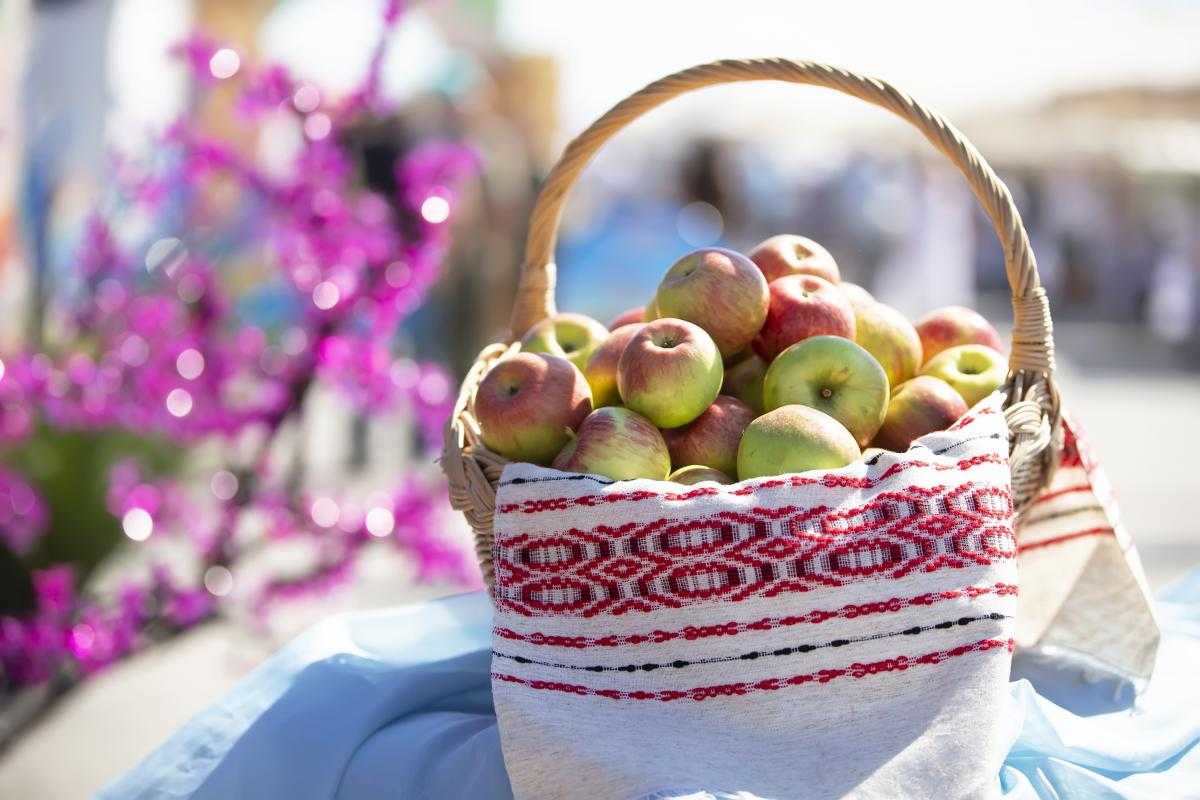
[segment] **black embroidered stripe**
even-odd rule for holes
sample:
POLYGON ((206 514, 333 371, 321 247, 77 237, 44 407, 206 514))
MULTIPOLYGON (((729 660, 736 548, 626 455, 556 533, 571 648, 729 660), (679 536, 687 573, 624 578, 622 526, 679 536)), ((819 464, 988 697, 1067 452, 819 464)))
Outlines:
POLYGON ((691 660, 681 659, 660 663, 652 662, 616 666, 600 665, 585 666, 538 660, 493 650, 493 655, 516 663, 587 672, 619 672, 630 673, 668 668, 681 669, 686 667, 753 660, 760 658, 785 656, 804 654, 821 649, 842 647, 847 645, 902 636, 912 636, 935 630, 943 630, 987 620, 996 621, 1011 619, 1009 615, 994 612, 984 615, 958 618, 926 626, 916 626, 896 631, 845 638, 840 638, 817 644, 808 643, 768 650, 747 652, 737 655, 713 657, 691 660))
POLYGON ((994 433, 989 435, 985 435, 968 438, 954 443, 954 444, 932 451, 935 455, 941 455, 961 446, 974 441, 985 440, 994 440, 1000 438, 1000 434, 994 433))
POLYGON ((578 474, 566 474, 559 476, 549 476, 533 478, 523 478, 519 477, 506 481, 502 481, 497 485, 501 486, 520 485, 546 482, 586 480, 605 485, 610 485, 617 481, 590 475, 578 474))

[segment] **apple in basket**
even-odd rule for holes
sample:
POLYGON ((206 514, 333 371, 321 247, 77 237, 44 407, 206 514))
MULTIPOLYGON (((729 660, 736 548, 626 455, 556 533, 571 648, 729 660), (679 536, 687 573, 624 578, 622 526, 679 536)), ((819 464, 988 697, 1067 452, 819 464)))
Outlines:
POLYGON ((668 481, 684 485, 693 485, 705 482, 714 482, 720 484, 731 484, 735 481, 723 472, 706 466, 696 465, 688 465, 673 472, 667 477, 668 481))
POLYGON ((962 306, 947 306, 930 312, 919 319, 916 324, 916 329, 921 340, 924 360, 927 362, 947 348, 964 344, 981 344, 1002 352, 1004 347, 999 335, 993 326, 978 312, 962 306))
POLYGON ((880 363, 887 375, 890 386, 897 386, 917 374, 923 362, 921 340, 914 326, 898 310, 880 302, 858 303, 852 299, 855 312, 855 341, 866 350, 880 363))
POLYGON ((957 391, 969 408, 996 390, 1005 382, 1007 375, 1007 359, 999 352, 985 345, 971 344, 957 346, 946 349, 927 362, 922 370, 922 374, 942 379, 957 391))
POLYGON ((798 404, 819 410, 834 418, 851 433, 860 447, 866 447, 883 423, 889 400, 889 381, 882 366, 862 347, 847 339, 833 336, 815 336, 791 346, 778 356, 767 370, 763 389, 764 407, 769 411, 788 405, 798 404))
POLYGON ((646 311, 645 307, 640 306, 628 309, 620 313, 609 322, 607 326, 610 331, 614 331, 618 328, 631 324, 647 321, 646 311))
POLYGON ((883 424, 873 442, 876 447, 898 452, 904 452, 915 439, 928 433, 945 429, 967 412, 967 406, 961 396, 945 381, 928 375, 919 375, 902 384, 893 391, 883 424))
POLYGON ((838 284, 838 287, 847 298, 857 314, 860 307, 869 305, 877 302, 873 295, 858 284, 844 281, 838 284))
POLYGON ((753 410, 760 413, 763 409, 763 381, 768 364, 755 354, 750 354, 748 357, 726 368, 721 393, 738 398, 753 410))
POLYGON ((832 417, 818 410, 802 405, 785 405, 756 418, 747 428, 740 444, 738 455, 738 477, 742 480, 758 477, 800 472, 816 469, 836 469, 860 458, 860 449, 851 433, 832 417))
POLYGON ((579 426, 592 410, 590 390, 582 374, 566 359, 541 353, 519 353, 497 363, 485 376, 477 389, 474 408, 485 446, 507 459, 547 465, 568 441, 570 430, 579 426))
POLYGON ((762 327, 754 341, 754 350, 765 360, 770 362, 789 346, 812 336, 830 335, 853 339, 855 331, 854 311, 845 295, 829 282, 814 275, 797 274, 777 279, 769 285, 770 299, 767 315, 762 327))
POLYGON ((526 352, 545 353, 566 358, 582 371, 593 352, 608 336, 608 329, 596 320, 581 314, 571 313, 559 313, 540 321, 527 331, 521 342, 521 349, 526 352))
POLYGON ((665 317, 645 324, 624 349, 618 364, 618 387, 620 396, 625 406, 643 415, 660 428, 674 428, 687 424, 702 414, 718 396, 723 377, 722 359, 717 346, 706 332, 693 323, 665 317))
POLYGON ((770 237, 753 248, 749 253, 749 257, 759 268, 769 282, 788 275, 799 274, 815 275, 835 284, 840 280, 839 269, 831 254, 817 242, 799 235, 783 234, 770 237))
POLYGON ((750 260, 739 253, 721 248, 704 248, 685 255, 669 268, 659 285, 654 303, 657 317, 682 319, 697 324, 712 337, 724 358, 730 358, 748 345, 758 332, 766 316, 769 296, 766 279, 750 260))
POLYGON ((647 419, 629 409, 618 407, 606 407, 589 414, 553 462, 554 468, 566 471, 600 475, 616 480, 628 480, 640 478, 664 480, 670 471, 670 457, 666 444, 657 428, 647 419))
POLYGON ((621 404, 617 384, 617 369, 620 358, 625 348, 635 335, 644 327, 642 323, 633 323, 614 329, 609 337, 593 352, 584 369, 584 374, 591 389, 594 408, 621 404))
POLYGON ((737 474, 737 451, 743 432, 757 414, 747 404, 733 397, 721 395, 699 417, 682 427, 664 430, 663 435, 671 455, 672 465, 678 468, 693 465, 707 466, 729 475, 737 474))

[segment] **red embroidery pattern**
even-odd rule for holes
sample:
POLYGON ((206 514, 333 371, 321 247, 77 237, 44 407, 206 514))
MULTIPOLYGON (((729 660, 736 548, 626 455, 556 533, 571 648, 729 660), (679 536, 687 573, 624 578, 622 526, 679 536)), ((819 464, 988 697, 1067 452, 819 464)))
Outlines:
POLYGON ((616 503, 655 500, 678 502, 704 497, 719 496, 743 497, 754 495, 764 490, 783 488, 791 489, 817 485, 829 488, 873 489, 902 472, 916 468, 928 468, 940 471, 965 471, 984 464, 1002 464, 1007 462, 1000 454, 988 453, 965 458, 949 463, 908 459, 896 462, 876 478, 828 474, 818 478, 795 475, 770 479, 734 488, 713 486, 697 488, 681 492, 665 492, 643 489, 633 491, 592 494, 578 496, 526 500, 521 502, 504 504, 496 509, 499 514, 523 513, 528 514, 569 510, 574 507, 597 507, 616 503))
POLYGON ((860 604, 847 604, 836 610, 815 609, 804 614, 779 617, 765 617, 751 622, 733 621, 701 626, 689 626, 674 630, 656 630, 648 632, 596 637, 552 635, 538 632, 520 633, 504 627, 494 627, 493 634, 500 638, 540 646, 576 649, 607 648, 646 644, 662 644, 676 640, 695 641, 713 637, 730 637, 749 632, 762 632, 802 625, 817 625, 832 619, 848 620, 879 614, 894 613, 913 607, 928 607, 947 601, 964 598, 973 600, 986 595, 1013 596, 1018 595, 1018 586, 1006 583, 997 583, 990 586, 968 586, 958 589, 927 593, 905 598, 896 598, 860 604))
POLYGON ((505 673, 492 672, 491 679, 525 686, 531 689, 560 692, 583 697, 600 697, 613 700, 628 700, 668 702, 681 699, 689 699, 697 702, 720 697, 739 697, 813 683, 822 684, 848 677, 858 679, 889 672, 906 670, 912 667, 938 665, 952 659, 972 653, 1003 649, 1012 653, 1015 641, 989 638, 948 649, 936 651, 915 657, 901 656, 868 663, 856 662, 844 668, 828 669, 785 677, 771 678, 753 682, 740 682, 696 687, 682 690, 634 690, 602 689, 564 682, 529 679, 505 673))
POLYGON ((720 512, 693 519, 673 519, 534 534, 524 533, 498 539, 495 550, 496 580, 494 596, 499 609, 527 616, 591 616, 678 607, 718 599, 734 601, 882 578, 901 578, 917 570, 927 572, 987 565, 1014 557, 1011 498, 1007 486, 964 484, 954 488, 913 486, 881 494, 865 505, 844 509, 784 507, 720 512))

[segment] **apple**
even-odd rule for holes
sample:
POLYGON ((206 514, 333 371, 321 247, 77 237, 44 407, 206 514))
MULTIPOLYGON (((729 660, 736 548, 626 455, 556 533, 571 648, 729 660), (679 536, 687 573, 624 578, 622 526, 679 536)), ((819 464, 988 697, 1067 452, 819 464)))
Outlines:
POLYGON ((627 345, 618 362, 618 391, 625 406, 645 416, 660 428, 674 428, 687 424, 702 414, 717 397, 724 376, 720 352, 710 336, 697 325, 683 320, 664 318, 646 324, 627 345))
POLYGON ((873 443, 876 447, 898 452, 904 452, 916 438, 935 431, 943 430, 951 425, 967 411, 967 407, 961 396, 945 381, 928 375, 919 375, 902 384, 893 391, 884 422, 873 443))
POLYGON ((923 362, 921 340, 914 326, 897 310, 883 303, 873 301, 867 304, 855 305, 855 341, 870 353, 882 366, 887 374, 890 386, 897 386, 915 375, 923 362))
POLYGON ((868 351, 848 339, 832 336, 814 336, 789 347, 772 362, 766 373, 763 390, 764 408, 771 411, 783 406, 797 404, 817 409, 834 418, 850 432, 860 447, 866 447, 883 423, 889 400, 889 384, 884 369, 868 351))
POLYGON ((670 471, 670 457, 666 444, 657 428, 647 419, 628 409, 617 407, 608 407, 594 411, 583 420, 576 435, 572 436, 552 463, 554 468, 566 471, 600 475, 616 480, 630 480, 640 478, 664 480, 670 471))
POLYGON ((582 374, 567 359, 540 353, 519 353, 500 361, 485 375, 476 392, 473 410, 481 428, 484 445, 492 451, 511 460, 543 464, 549 463, 568 441, 570 430, 579 426, 592 410, 590 390, 582 374))
POLYGON ((1007 378, 1007 360, 1003 354, 985 345, 970 344, 956 346, 944 350, 926 363, 921 373, 942 379, 958 392, 969 408, 1000 387, 1007 378))
POLYGON ((682 319, 694 323, 704 329, 716 343, 723 357, 730 357, 750 343, 761 327, 766 316, 769 296, 766 279, 750 260, 739 253, 721 248, 704 248, 685 255, 669 268, 658 288, 654 302, 657 317, 682 319))
POLYGON ((721 484, 733 484, 734 480, 719 470, 705 466, 695 465, 689 465, 672 472, 666 480, 676 483, 686 485, 693 485, 705 482, 715 482, 721 484))
POLYGON ((984 317, 974 310, 960 306, 947 306, 930 312, 919 319, 915 326, 921 340, 925 363, 947 348, 964 344, 982 344, 1000 352, 1004 351, 1003 343, 997 331, 984 317))
POLYGON ((673 466, 700 465, 710 467, 728 474, 736 474, 738 445, 745 429, 756 416, 756 412, 739 399, 720 394, 707 410, 690 423, 682 427, 664 430, 663 435, 670 452, 673 466))
POLYGON ((768 363, 791 345, 815 335, 830 335, 853 339, 855 334, 855 315, 848 299, 832 284, 818 276, 799 274, 779 278, 769 285, 770 301, 766 319, 753 344, 756 351, 768 363))
POLYGON ((610 321, 607 326, 610 331, 614 331, 618 328, 630 324, 647 321, 646 314, 646 308, 641 306, 628 309, 619 314, 610 321))
POLYGON ((869 305, 877 301, 869 291, 857 284, 844 281, 838 284, 838 287, 849 300, 851 305, 857 312, 861 306, 869 305))
POLYGON ((748 358, 725 369, 721 393, 737 398, 759 414, 763 411, 763 381, 768 365, 754 353, 748 358))
POLYGON ((521 342, 521 349, 526 352, 545 353, 566 358, 582 371, 593 352, 608 336, 608 329, 596 320, 581 314, 569 313, 559 313, 540 321, 527 331, 521 342))
POLYGON ((617 385, 617 368, 620 358, 625 348, 635 335, 644 327, 642 323, 634 323, 615 328, 609 336, 592 354, 583 371, 591 390, 593 407, 597 408, 621 404, 617 385))
POLYGON ((757 265, 769 282, 788 275, 799 274, 815 275, 834 284, 840 283, 839 268, 829 252, 817 242, 802 236, 787 234, 771 236, 752 249, 749 254, 750 259, 757 265))
POLYGON ((821 411, 802 405, 786 405, 758 417, 747 427, 738 451, 738 477, 742 480, 764 476, 802 472, 815 469, 837 469, 860 458, 860 449, 851 433, 833 418, 821 411))

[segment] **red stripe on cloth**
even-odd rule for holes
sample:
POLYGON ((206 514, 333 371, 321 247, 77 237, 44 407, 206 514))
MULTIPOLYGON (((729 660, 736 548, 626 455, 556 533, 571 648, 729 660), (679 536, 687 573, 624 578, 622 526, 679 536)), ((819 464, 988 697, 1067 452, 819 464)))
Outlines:
POLYGON ((680 502, 702 497, 727 495, 737 497, 749 496, 763 490, 781 488, 796 488, 819 485, 828 488, 872 489, 884 483, 899 473, 915 468, 930 468, 940 471, 966 471, 981 465, 1006 463, 1002 456, 988 453, 962 459, 952 464, 914 460, 902 461, 892 465, 877 478, 859 478, 830 474, 818 479, 798 475, 767 480, 747 486, 733 487, 700 487, 682 492, 663 492, 646 489, 632 491, 525 500, 521 502, 504 504, 496 509, 497 514, 523 513, 531 514, 566 510, 574 506, 591 507, 624 502, 639 502, 653 499, 671 502, 680 502))
POLYGON ((1034 542, 1018 545, 1018 554, 1020 554, 1045 547, 1084 537, 1115 533, 1110 526, 1099 526, 1034 542))
POLYGON ((967 586, 957 589, 927 593, 906 598, 896 598, 859 604, 848 604, 836 610, 813 610, 803 614, 780 617, 766 617, 753 621, 730 621, 708 625, 690 626, 670 631, 656 630, 646 632, 595 637, 554 635, 540 632, 524 633, 498 626, 493 629, 493 634, 502 639, 518 641, 537 646, 577 649, 605 648, 665 643, 676 640, 693 641, 714 637, 736 636, 743 633, 767 631, 806 624, 816 625, 832 619, 852 619, 880 614, 894 613, 913 607, 928 607, 939 603, 962 598, 974 599, 985 595, 1014 596, 1018 595, 1018 586, 1006 583, 997 583, 991 586, 967 586))
POLYGON ((825 684, 847 677, 860 679, 889 672, 901 671, 920 666, 935 666, 971 653, 1001 650, 1011 653, 1014 647, 1014 641, 989 638, 971 643, 914 657, 902 655, 869 663, 854 663, 842 668, 818 670, 814 672, 766 679, 696 687, 678 690, 638 690, 602 689, 571 683, 531 679, 505 673, 493 672, 490 677, 495 681, 525 686, 535 690, 554 691, 584 697, 598 697, 614 700, 658 701, 665 702, 682 699, 689 699, 697 702, 720 697, 739 697, 769 691, 775 691, 806 684, 825 684))
POLYGON ((1040 504, 1064 495, 1081 492, 1091 491, 1093 488, 1091 484, 1082 485, 1069 487, 1042 494, 1034 501, 1034 505, 1040 504))

